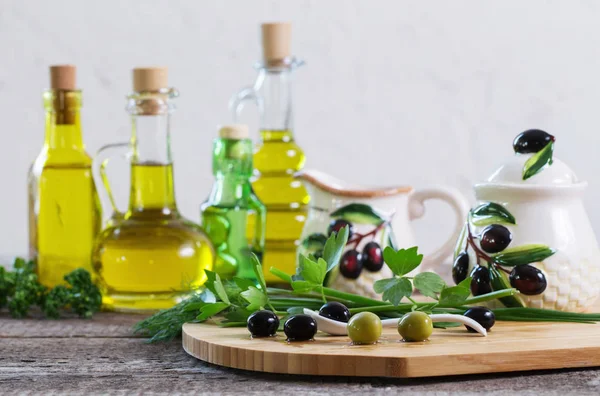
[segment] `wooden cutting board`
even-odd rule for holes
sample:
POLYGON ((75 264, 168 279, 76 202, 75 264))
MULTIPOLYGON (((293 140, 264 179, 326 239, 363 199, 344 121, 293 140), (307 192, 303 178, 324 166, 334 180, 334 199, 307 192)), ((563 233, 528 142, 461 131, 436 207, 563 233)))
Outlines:
POLYGON ((187 353, 201 360, 226 367, 274 373, 344 376, 405 377, 421 377, 581 367, 600 366, 600 325, 595 324, 498 322, 486 338, 469 332, 462 327, 435 330, 429 341, 417 343, 400 342, 400 337, 394 328, 385 328, 378 345, 351 345, 348 337, 332 337, 319 332, 314 341, 287 343, 283 331, 271 339, 251 339, 246 328, 223 328, 209 324, 185 324, 183 328, 183 347, 187 353))

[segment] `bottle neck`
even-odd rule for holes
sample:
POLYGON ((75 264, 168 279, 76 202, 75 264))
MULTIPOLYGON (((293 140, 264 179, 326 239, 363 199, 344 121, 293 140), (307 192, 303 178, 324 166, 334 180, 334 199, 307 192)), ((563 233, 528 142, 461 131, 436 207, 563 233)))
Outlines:
POLYGON ((292 79, 293 67, 283 67, 281 68, 266 68, 261 70, 262 75, 258 77, 262 80, 262 85, 260 89, 262 94, 262 112, 260 122, 260 129, 272 131, 288 131, 291 135, 293 128, 292 84, 292 79))
POLYGON ((225 174, 217 177, 214 184, 209 197, 209 201, 214 204, 228 206, 235 206, 246 200, 250 196, 251 190, 250 184, 248 179, 235 174, 225 174))
POLYGON ((252 142, 249 138, 240 140, 234 139, 218 138, 213 141, 213 173, 215 177, 215 181, 209 199, 213 204, 230 205, 236 205, 242 200, 247 199, 250 195, 251 189, 249 180, 252 174, 252 157, 253 153, 252 142))
POLYGON ((154 115, 132 115, 132 136, 131 143, 133 151, 131 162, 131 177, 130 210, 131 214, 154 213, 159 212, 164 215, 175 215, 177 211, 174 190, 173 168, 170 147, 170 113, 154 115))
POLYGON ((81 102, 81 91, 76 91, 51 90, 44 92, 44 105, 46 113, 45 138, 44 146, 50 150, 60 149, 75 150, 85 150, 82 135, 80 114, 81 102))

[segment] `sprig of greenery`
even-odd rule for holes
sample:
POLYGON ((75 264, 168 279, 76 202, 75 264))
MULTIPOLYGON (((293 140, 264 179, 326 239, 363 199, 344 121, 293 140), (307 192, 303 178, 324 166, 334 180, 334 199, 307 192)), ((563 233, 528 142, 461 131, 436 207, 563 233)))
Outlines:
MULTIPOLYGON (((470 298, 470 277, 455 286, 448 286, 439 275, 432 272, 422 272, 413 277, 407 276, 420 265, 423 258, 416 247, 397 250, 388 247, 383 251, 384 260, 393 273, 393 277, 375 282, 374 289, 381 294, 383 301, 337 290, 324 286, 325 275, 338 265, 348 239, 348 230, 344 229, 327 239, 322 258, 300 255, 297 273, 291 276, 276 268, 270 268, 271 273, 290 285, 291 289, 267 288, 263 275, 263 269, 256 257, 252 260, 257 282, 244 279, 222 280, 214 273, 207 271, 208 280, 205 285, 205 292, 136 324, 135 331, 150 337, 150 342, 170 340, 180 334, 182 325, 187 321, 196 322, 212 319, 224 327, 245 326, 247 318, 257 309, 268 309, 283 317, 299 313, 305 308, 318 310, 324 301, 337 301, 346 305, 352 314, 368 311, 389 318, 397 318, 410 311, 419 310, 434 313, 463 313, 472 305, 515 296, 516 289, 506 288, 470 298), (418 290, 432 301, 418 302, 411 298, 413 288, 418 290)), ((600 321, 600 315, 568 314, 547 310, 531 310, 527 307, 495 311, 499 320, 526 320, 528 311, 532 313, 533 320, 587 322, 600 321)), ((443 328, 450 326, 442 323, 443 328)))
POLYGON ((16 318, 26 317, 33 306, 39 306, 42 310, 46 317, 54 319, 59 318, 61 310, 70 310, 83 318, 89 318, 101 308, 101 295, 99 290, 94 284, 88 271, 81 268, 75 270, 64 276, 67 285, 58 285, 50 290, 41 284, 35 271, 35 263, 18 257, 13 264, 14 270, 10 271, 0 266, 0 308, 8 307, 10 314, 16 318))

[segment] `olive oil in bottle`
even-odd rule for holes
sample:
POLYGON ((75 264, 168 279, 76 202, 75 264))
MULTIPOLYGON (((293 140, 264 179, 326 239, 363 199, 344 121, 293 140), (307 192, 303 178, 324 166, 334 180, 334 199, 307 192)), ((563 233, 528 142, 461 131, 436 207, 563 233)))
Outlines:
POLYGON ((237 118, 245 102, 249 100, 260 103, 260 141, 255 148, 254 161, 254 179, 252 185, 254 192, 267 208, 265 249, 263 263, 264 274, 268 283, 275 283, 281 281, 269 272, 270 267, 275 267, 291 275, 295 273, 297 261, 296 251, 307 214, 307 205, 310 199, 307 191, 300 181, 294 179, 294 173, 303 169, 305 161, 305 155, 294 139, 292 97, 291 85, 293 72, 304 63, 291 56, 290 48, 291 26, 286 23, 271 23, 262 25, 263 62, 258 65, 258 77, 253 87, 244 89, 234 96, 231 102, 234 118, 237 118))
POLYGON ((228 125, 220 128, 218 137, 213 144, 213 171, 215 182, 208 199, 201 206, 202 225, 213 243, 216 250, 215 271, 223 278, 239 277, 249 279, 256 279, 250 253, 254 253, 261 260, 264 244, 264 228, 266 212, 264 206, 253 193, 250 183, 252 172, 252 142, 248 137, 248 127, 244 125, 228 125))
POLYGON ((173 166, 170 149, 170 118, 174 108, 173 98, 178 95, 175 90, 167 88, 167 71, 163 68, 134 68, 134 93, 129 96, 128 110, 132 117, 132 137, 130 143, 108 145, 101 149, 94 161, 94 173, 108 189, 104 201, 115 205, 105 171, 107 163, 118 151, 128 151, 131 159, 130 170, 131 180, 129 206, 126 213, 119 214, 117 208, 112 207, 116 213, 98 237, 93 256, 95 269, 98 275, 103 295, 103 306, 108 309, 124 311, 143 311, 169 308, 206 281, 205 270, 213 269, 214 253, 212 245, 200 226, 182 217, 177 208, 174 191, 173 166))
POLYGON ((43 94, 46 117, 45 140, 41 151, 30 168, 28 179, 29 189, 29 242, 30 258, 37 261, 37 269, 40 282, 49 288, 64 282, 63 276, 77 268, 83 268, 91 272, 91 250, 101 222, 100 206, 91 171, 92 160, 85 151, 82 136, 80 113, 82 98, 81 91, 76 89, 76 70, 73 65, 50 66, 51 88, 43 94))

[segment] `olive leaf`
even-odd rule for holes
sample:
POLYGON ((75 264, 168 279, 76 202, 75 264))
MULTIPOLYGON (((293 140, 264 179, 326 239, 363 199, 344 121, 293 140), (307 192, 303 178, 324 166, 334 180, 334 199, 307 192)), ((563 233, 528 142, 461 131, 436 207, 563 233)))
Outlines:
MULTIPOLYGON (((495 291, 511 288, 510 282, 507 275, 501 272, 492 265, 489 266, 490 274, 490 278, 492 289, 495 291)), ((518 296, 514 295, 512 296, 504 297, 499 299, 501 303, 505 306, 509 308, 516 307, 524 307, 522 300, 518 296)))
POLYGON ((517 266, 524 265, 535 262, 539 262, 553 255, 557 251, 543 244, 529 244, 507 249, 491 257, 495 263, 505 266, 517 266))
POLYGON ((331 217, 337 219, 342 219, 357 224, 362 224, 379 225, 385 221, 384 217, 373 209, 371 206, 359 203, 351 203, 336 210, 330 214, 331 217))
POLYGON ((488 202, 478 206, 470 211, 470 218, 473 224, 477 226, 483 226, 491 224, 516 224, 516 218, 503 206, 493 202, 488 202))
POLYGON ((387 240, 388 246, 389 246, 395 250, 398 250, 396 237, 390 224, 386 227, 387 233, 387 240))
POLYGON ((453 257, 456 258, 464 249, 467 242, 467 224, 465 223, 459 235, 455 248, 453 257))
POLYGON ((324 234, 320 233, 313 233, 308 236, 302 241, 302 245, 308 252, 313 253, 319 251, 323 249, 327 240, 327 238, 324 234))
POLYGON ((548 166, 552 165, 553 161, 553 154, 554 142, 550 141, 543 149, 536 153, 526 161, 523 168, 522 175, 523 180, 526 180, 540 172, 548 166))

